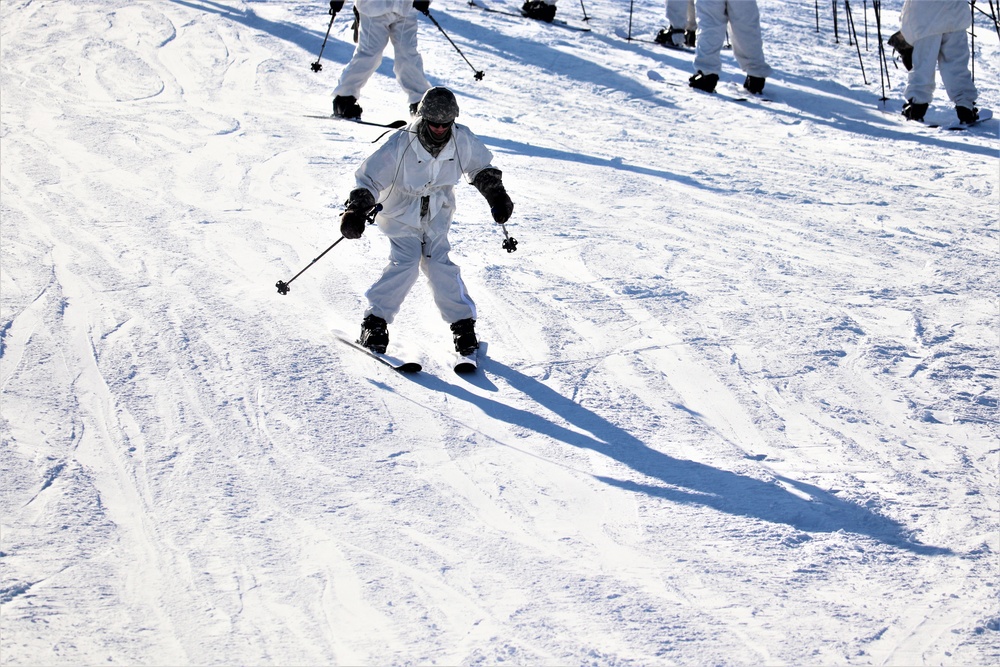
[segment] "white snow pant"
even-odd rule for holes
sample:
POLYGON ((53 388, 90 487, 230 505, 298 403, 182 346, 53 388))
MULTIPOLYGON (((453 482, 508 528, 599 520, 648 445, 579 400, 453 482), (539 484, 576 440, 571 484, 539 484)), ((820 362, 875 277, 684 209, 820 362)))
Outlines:
POLYGON ((364 315, 373 314, 391 323, 398 312, 406 296, 416 281, 420 270, 427 276, 434 300, 444 320, 450 324, 468 318, 476 318, 476 305, 467 292, 458 267, 449 259, 450 245, 446 235, 424 236, 408 236, 390 237, 390 260, 380 277, 365 294, 370 304, 364 315))
POLYGON ((696 30, 697 24, 694 0, 665 0, 665 13, 669 26, 676 29, 692 30, 696 30))
POLYGON ((916 40, 913 44, 912 69, 908 75, 908 82, 904 92, 905 99, 921 104, 929 104, 932 100, 935 87, 935 76, 936 68, 940 68, 941 78, 950 99, 957 106, 973 108, 978 96, 969 68, 970 53, 967 35, 964 30, 929 36, 916 40))
POLYGON ((404 15, 390 12, 379 16, 359 15, 359 31, 358 42, 351 60, 341 74, 338 85, 334 92, 334 96, 351 96, 359 99, 361 90, 381 63, 384 50, 391 39, 394 52, 394 73, 399 84, 408 96, 408 103, 419 102, 425 92, 431 87, 424 73, 422 58, 417 49, 417 34, 418 26, 415 11, 404 15))
POLYGON ((706 74, 721 74, 721 51, 725 41, 728 22, 734 55, 741 69, 749 75, 766 78, 773 71, 766 61, 763 53, 759 11, 755 0, 696 0, 697 28, 696 53, 693 65, 695 71, 701 71, 706 74))

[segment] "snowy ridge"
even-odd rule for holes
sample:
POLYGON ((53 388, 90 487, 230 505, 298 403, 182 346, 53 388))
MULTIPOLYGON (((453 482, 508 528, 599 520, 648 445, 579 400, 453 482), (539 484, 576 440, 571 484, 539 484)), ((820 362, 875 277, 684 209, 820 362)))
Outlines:
MULTIPOLYGON (((854 45, 834 42, 828 5, 816 33, 813 3, 760 0, 772 102, 726 103, 685 88, 693 54, 626 39, 628 27, 647 40, 664 24, 662 1, 588 3, 589 34, 469 8, 463 0, 434 2, 433 15, 483 76, 481 82, 432 24, 421 19, 420 42, 429 79, 456 90, 463 122, 485 139, 516 205, 509 231, 521 242, 512 254, 475 188, 459 186, 453 254, 480 309, 478 328, 490 351, 475 375, 457 377, 448 366, 450 334, 420 281, 391 329, 431 360, 426 372, 406 378, 332 341, 330 330, 359 326, 366 290, 386 262, 387 243, 375 230, 335 248, 280 296, 274 290, 335 240, 342 203, 381 129, 304 118, 327 112, 338 73, 352 53, 349 13, 336 17, 319 74, 311 71, 330 18, 317 0, 103 0, 99 2, 0 0, 0 183, 0 425, 0 660, 5 664, 811 664, 976 665, 1000 662, 1000 530, 998 120, 958 133, 920 127, 897 116, 905 72, 889 63, 888 101, 882 105, 871 15, 863 80, 854 45)), ((1000 108, 1000 44, 992 27, 976 19, 976 77, 982 108, 1000 108)), ((407 102, 393 79, 391 50, 359 101, 373 120, 404 118, 407 102)), ((897 26, 901 0, 882 2, 885 37, 897 26)), ((723 83, 743 80, 727 54, 723 83)), ((560 2, 559 13, 578 21, 579 8, 560 2)), ((951 112, 941 89, 931 112, 951 112)), ((481 0, 516 11, 514 0, 481 0)))

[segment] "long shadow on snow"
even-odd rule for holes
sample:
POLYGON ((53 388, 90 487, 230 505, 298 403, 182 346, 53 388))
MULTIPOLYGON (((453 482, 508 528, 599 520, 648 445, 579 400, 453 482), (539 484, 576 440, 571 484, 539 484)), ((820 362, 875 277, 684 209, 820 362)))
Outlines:
POLYGON ((945 555, 953 553, 949 549, 919 544, 909 539, 905 527, 900 523, 840 498, 815 486, 781 477, 775 480, 812 499, 806 499, 775 483, 762 481, 699 463, 669 456, 653 449, 626 431, 538 381, 490 358, 484 368, 569 424, 586 432, 580 433, 543 416, 479 395, 430 375, 416 375, 413 381, 427 388, 473 404, 490 417, 540 434, 576 447, 590 449, 617 461, 658 482, 643 483, 600 476, 594 477, 612 486, 677 502, 701 505, 734 515, 783 524, 808 532, 835 532, 840 530, 868 536, 889 545, 923 555, 945 555))
POLYGON ((480 139, 489 146, 503 149, 513 154, 559 160, 600 167, 610 167, 623 171, 675 181, 694 188, 726 194, 731 194, 731 189, 711 187, 687 176, 682 176, 668 171, 635 165, 626 164, 621 157, 610 158, 603 158, 580 153, 538 146, 516 141, 487 136, 479 134, 480 139))
MULTIPOLYGON (((656 98, 653 90, 630 78, 622 75, 611 69, 533 40, 509 36, 486 24, 467 21, 454 13, 445 14, 435 13, 435 17, 447 33, 451 36, 459 35, 483 49, 489 47, 499 57, 511 64, 520 64, 529 68, 540 68, 574 81, 591 84, 602 89, 621 93, 630 98, 651 99, 661 106, 674 106, 672 102, 656 98)), ((566 33, 567 39, 574 38, 608 40, 595 33, 566 33)), ((476 9, 467 9, 479 16, 486 17, 491 15, 476 9)), ((473 91, 466 91, 465 96, 474 96, 473 91)), ((548 26, 548 29, 559 31, 558 27, 548 26)))
MULTIPOLYGON (((175 4, 224 17, 248 27, 268 34, 296 45, 314 56, 318 54, 329 22, 329 15, 317 4, 317 22, 322 23, 322 30, 308 30, 291 23, 270 21, 259 16, 252 12, 246 12, 219 2, 208 0, 169 0, 175 4)), ((350 60, 355 46, 333 38, 332 32, 324 50, 323 61, 331 60, 344 65, 350 60)), ((342 15, 338 15, 338 22, 345 20, 342 15)), ((303 60, 303 68, 308 64, 303 60)), ((386 65, 384 61, 380 71, 386 65)))
POLYGON ((996 155, 996 147, 969 144, 958 139, 962 134, 940 129, 928 132, 920 123, 912 123, 912 129, 907 128, 900 113, 878 110, 878 100, 871 91, 850 89, 834 81, 818 80, 781 71, 780 78, 776 75, 769 84, 778 104, 756 102, 751 99, 750 104, 758 104, 774 114, 796 121, 806 120, 811 123, 867 137, 882 138, 991 157, 996 155), (792 83, 803 88, 812 88, 816 93, 784 87, 782 83, 792 83), (782 103, 790 109, 781 109, 782 103))

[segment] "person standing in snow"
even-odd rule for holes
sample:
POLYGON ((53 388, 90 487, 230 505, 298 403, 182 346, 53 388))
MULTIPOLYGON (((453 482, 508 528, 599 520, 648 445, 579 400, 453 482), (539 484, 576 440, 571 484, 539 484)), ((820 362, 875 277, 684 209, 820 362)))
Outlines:
POLYGON ((655 37, 654 41, 669 48, 694 47, 696 43, 696 32, 697 26, 695 0, 665 0, 665 14, 668 21, 668 27, 660 30, 655 37))
POLYGON ((935 72, 938 67, 947 93, 954 104, 959 121, 968 124, 978 120, 978 110, 975 105, 978 94, 969 69, 970 50, 966 33, 972 23, 967 0, 904 0, 901 16, 901 31, 904 41, 913 48, 909 55, 912 66, 904 93, 905 102, 902 113, 907 119, 922 121, 935 91, 935 72))
POLYGON ((450 247, 448 235, 457 206, 453 188, 464 176, 487 199, 494 221, 499 224, 507 222, 514 209, 502 181, 502 172, 491 165, 492 155, 480 139, 465 126, 454 123, 460 109, 454 94, 445 87, 433 87, 425 93, 418 106, 418 117, 406 128, 399 131, 362 163, 356 172, 356 188, 351 192, 341 219, 341 233, 348 239, 360 239, 365 229, 367 215, 378 204, 382 205, 374 220, 390 242, 389 262, 381 276, 366 293, 369 304, 364 316, 359 344, 377 352, 384 352, 389 340, 388 329, 421 270, 427 276, 435 302, 443 318, 450 326, 457 352, 465 357, 479 348, 475 331, 476 305, 467 292, 458 267, 449 258, 450 247))
POLYGON ((557 0, 526 0, 522 7, 522 14, 526 17, 535 19, 550 23, 554 20, 557 8, 557 0))
MULTIPOLYGON (((411 115, 415 113, 417 104, 425 92, 431 87, 424 73, 422 58, 417 48, 417 36, 418 26, 415 11, 427 13, 429 9, 429 0, 355 0, 355 9, 359 28, 357 33, 356 46, 351 60, 342 72, 334 93, 333 116, 355 120, 361 117, 362 109, 358 102, 361 90, 381 63, 385 47, 392 41, 394 53, 394 71, 397 81, 407 95, 411 115)), ((331 10, 335 13, 343 8, 344 0, 331 0, 331 10)))
POLYGON ((697 32, 696 54, 694 61, 695 74, 688 81, 692 87, 708 92, 714 92, 721 70, 721 53, 726 37, 728 24, 734 54, 740 67, 747 75, 743 85, 745 89, 754 94, 760 94, 763 90, 766 78, 773 71, 764 58, 759 10, 755 0, 696 0, 697 32))

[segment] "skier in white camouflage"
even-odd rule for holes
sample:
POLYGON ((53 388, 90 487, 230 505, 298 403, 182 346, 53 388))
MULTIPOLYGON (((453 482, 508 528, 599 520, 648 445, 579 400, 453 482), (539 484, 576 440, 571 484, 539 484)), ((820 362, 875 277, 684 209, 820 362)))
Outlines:
POLYGON ((954 104, 959 121, 965 124, 973 123, 979 118, 976 103, 978 93, 969 68, 970 50, 966 33, 972 21, 967 0, 905 0, 900 18, 903 43, 893 44, 897 49, 907 53, 910 64, 907 85, 904 92, 905 102, 902 113, 907 119, 922 121, 933 97, 936 69, 940 70, 941 78, 949 97, 954 104))
POLYGON ((460 109, 454 94, 447 88, 435 87, 426 92, 418 106, 418 118, 394 135, 356 170, 356 188, 351 192, 341 219, 341 233, 348 239, 360 239, 365 229, 367 216, 377 204, 382 205, 374 220, 390 242, 389 262, 381 276, 365 294, 370 306, 366 310, 359 343, 376 352, 385 352, 389 340, 388 329, 421 270, 427 276, 436 306, 452 331, 456 351, 465 357, 479 348, 475 331, 476 305, 467 292, 458 267, 451 261, 448 234, 456 209, 454 187, 464 176, 487 200, 495 223, 506 223, 512 214, 513 205, 502 182, 502 172, 491 165, 492 155, 480 139, 465 126, 454 123, 460 109))
MULTIPOLYGON (((361 118, 362 108, 358 103, 362 89, 381 63, 386 46, 391 42, 394 50, 394 71, 397 81, 406 93, 412 115, 416 110, 416 106, 421 97, 431 86, 424 73, 422 57, 417 49, 417 10, 426 14, 429 10, 429 0, 355 0, 354 6, 357 15, 358 27, 355 50, 351 60, 342 72, 337 86, 334 91, 333 116, 351 119, 361 118)), ((331 8, 335 13, 343 7, 344 0, 331 0, 331 8)))
POLYGON ((756 0, 696 0, 697 31, 696 52, 693 67, 696 72, 689 80, 690 86, 708 92, 714 92, 721 73, 721 52, 729 29, 734 55, 741 69, 747 74, 743 87, 752 94, 761 94, 772 69, 764 59, 760 15, 756 0))

